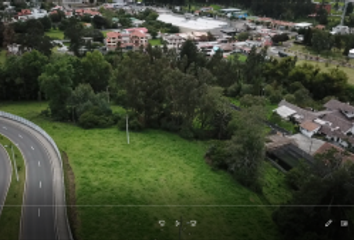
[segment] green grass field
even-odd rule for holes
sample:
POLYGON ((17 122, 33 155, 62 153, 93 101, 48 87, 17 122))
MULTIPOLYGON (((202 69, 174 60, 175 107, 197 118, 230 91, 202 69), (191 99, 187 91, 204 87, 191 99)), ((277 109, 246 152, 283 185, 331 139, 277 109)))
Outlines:
POLYGON ((240 62, 246 62, 247 58, 247 56, 242 54, 236 54, 238 55, 232 54, 230 55, 226 58, 232 61, 237 58, 240 62))
POLYGON ((152 46, 162 45, 161 40, 159 39, 150 39, 149 42, 151 45, 152 46))
POLYGON ((230 239, 265 239, 280 239, 279 235, 271 217, 274 207, 258 206, 249 206, 285 202, 287 198, 285 188, 276 188, 281 185, 282 177, 271 170, 266 176, 265 196, 258 195, 236 183, 228 173, 220 171, 212 171, 204 161, 203 156, 208 145, 206 142, 185 140, 174 134, 150 129, 141 133, 130 132, 130 145, 126 142, 126 133, 115 128, 86 130, 69 124, 50 121, 38 116, 39 112, 47 108, 47 103, 42 103, 20 103, 0 105, 0 109, 22 116, 38 124, 52 136, 61 150, 67 153, 76 178, 76 193, 79 217, 78 238, 87 240, 94 239, 162 239, 177 240, 179 233, 173 222, 181 217, 185 221, 194 219, 198 221, 196 228, 187 227, 182 233, 185 240, 230 239), (165 220, 167 225, 161 230, 157 220, 165 220), (249 207, 224 207, 220 205, 245 205, 249 207))
MULTIPOLYGON (((329 63, 327 68, 326 63, 321 62, 317 62, 304 60, 298 60, 297 63, 298 64, 306 63, 314 65, 319 67, 321 71, 326 71, 330 68, 334 68, 338 66, 330 64, 329 63)), ((347 74, 348 78, 348 83, 354 85, 354 69, 346 67, 339 66, 338 68, 347 74)))
MULTIPOLYGON (((291 49, 289 50, 296 51, 297 51, 301 53, 310 54, 314 56, 318 56, 319 55, 323 58, 330 59, 338 61, 346 61, 346 56, 343 55, 343 49, 339 50, 335 48, 329 51, 324 51, 319 54, 310 47, 305 46, 300 44, 293 44, 293 46, 289 48, 291 49)), ((354 59, 349 59, 349 63, 350 63, 354 64, 354 59)))
POLYGON ((45 35, 49 36, 50 38, 60 40, 64 39, 64 32, 57 29, 58 30, 51 29, 50 31, 46 32, 45 31, 45 35))
MULTIPOLYGON (((17 182, 16 175, 13 169, 12 178, 11 182, 6 199, 4 208, 3 208, 0 219, 0 240, 15 240, 19 239, 19 234, 21 213, 21 209, 24 188, 25 170, 24 162, 21 154, 19 150, 16 146, 13 146, 19 178, 19 182, 17 182)), ((12 145, 11 141, 2 135, 0 135, 0 144, 4 146, 6 145, 10 147, 12 145)), ((5 148, 11 158, 12 158, 12 152, 9 148, 5 148)), ((11 162, 13 168, 14 168, 13 162, 11 162)))
POLYGON ((6 51, 4 50, 0 50, 0 64, 4 64, 6 60, 6 51))
POLYGON ((107 33, 112 31, 110 30, 103 30, 101 31, 106 39, 107 36, 107 33))

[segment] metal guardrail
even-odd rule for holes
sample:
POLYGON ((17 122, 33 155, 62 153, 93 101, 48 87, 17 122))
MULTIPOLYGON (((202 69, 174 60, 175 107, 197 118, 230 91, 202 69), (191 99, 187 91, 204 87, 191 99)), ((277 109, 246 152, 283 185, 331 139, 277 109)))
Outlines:
POLYGON ((55 150, 60 160, 62 162, 61 155, 57 146, 52 138, 41 128, 32 122, 28 120, 13 114, 1 111, 0 112, 0 117, 4 117, 21 123, 32 128, 44 136, 51 144, 55 150))
MULTIPOLYGON (((0 117, 2 117, 21 123, 33 129, 39 133, 48 140, 54 149, 60 161, 62 179, 63 181, 63 187, 64 185, 63 167, 63 163, 60 152, 57 146, 52 138, 41 128, 37 125, 30 121, 26 119, 13 114, 1 111, 0 112, 0 117)), ((71 232, 70 225, 68 221, 67 213, 65 210, 65 215, 66 223, 68 228, 68 232, 70 240, 74 240, 71 232)), ((65 203, 65 188, 64 190, 64 205, 65 203)), ((60 236, 59 239, 61 239, 60 236)))

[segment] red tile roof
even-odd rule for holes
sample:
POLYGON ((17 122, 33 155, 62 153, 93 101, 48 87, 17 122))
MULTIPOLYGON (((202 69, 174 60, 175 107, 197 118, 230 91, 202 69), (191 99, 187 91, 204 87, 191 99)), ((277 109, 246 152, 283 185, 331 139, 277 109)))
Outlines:
POLYGON ((22 9, 21 12, 18 13, 18 16, 29 15, 31 15, 32 14, 30 9, 22 9))
POLYGON ((148 31, 148 29, 143 27, 144 28, 135 28, 125 29, 126 31, 131 32, 138 30, 139 31, 143 31, 145 33, 149 32, 148 31))
POLYGON ((144 32, 137 30, 136 31, 132 31, 131 34, 132 36, 141 37, 146 37, 146 34, 144 32))
POLYGON ((118 32, 108 32, 106 33, 107 37, 108 38, 118 38, 121 34, 118 32))

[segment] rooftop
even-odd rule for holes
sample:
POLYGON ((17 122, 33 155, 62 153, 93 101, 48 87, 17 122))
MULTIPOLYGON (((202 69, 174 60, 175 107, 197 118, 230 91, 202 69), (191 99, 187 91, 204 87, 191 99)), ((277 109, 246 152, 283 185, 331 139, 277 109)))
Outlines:
POLYGON ((305 122, 301 123, 300 127, 307 130, 311 132, 319 128, 321 125, 315 123, 310 121, 303 121, 305 122))
POLYGON ((327 108, 327 109, 334 110, 340 110, 349 112, 353 112, 354 114, 354 106, 349 105, 351 104, 341 102, 337 100, 333 99, 330 100, 323 106, 327 108))

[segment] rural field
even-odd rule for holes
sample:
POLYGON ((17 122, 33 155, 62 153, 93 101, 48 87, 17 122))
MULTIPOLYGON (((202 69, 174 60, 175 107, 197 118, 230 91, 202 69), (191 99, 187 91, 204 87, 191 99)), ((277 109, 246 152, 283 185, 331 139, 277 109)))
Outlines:
MULTIPOLYGON (((175 221, 183 218, 182 239, 188 240, 229 239, 257 240, 280 239, 278 231, 270 216, 275 209, 268 204, 281 204, 291 197, 282 174, 266 163, 264 195, 259 195, 243 187, 233 180, 231 176, 223 171, 212 171, 202 158, 209 143, 198 141, 187 141, 174 134, 155 130, 149 130, 139 133, 130 132, 130 145, 126 140, 126 133, 116 128, 85 130, 68 123, 54 122, 38 115, 48 107, 46 102, 38 103, 16 103, 0 104, 0 110, 10 112, 26 118, 36 123, 48 132, 56 142, 59 148, 67 154, 75 176, 77 209, 78 213, 78 230, 76 234, 79 240, 102 239, 140 239, 164 239, 175 240, 179 239, 179 228, 174 225, 175 221), (185 223, 190 220, 197 220, 197 227, 190 227, 185 223), (166 220, 166 226, 162 228, 158 225, 158 220, 166 220)), ((118 106, 113 110, 121 110, 118 106)))
MULTIPOLYGON (((313 66, 318 66, 321 71, 326 71, 330 68, 336 68, 337 66, 333 64, 329 64, 327 67, 326 63, 321 62, 317 62, 306 60, 299 60, 298 59, 297 64, 301 64, 305 63, 315 65, 313 66)), ((348 78, 348 83, 352 85, 354 85, 354 69, 348 67, 344 67, 340 66, 338 68, 347 74, 348 78)))

